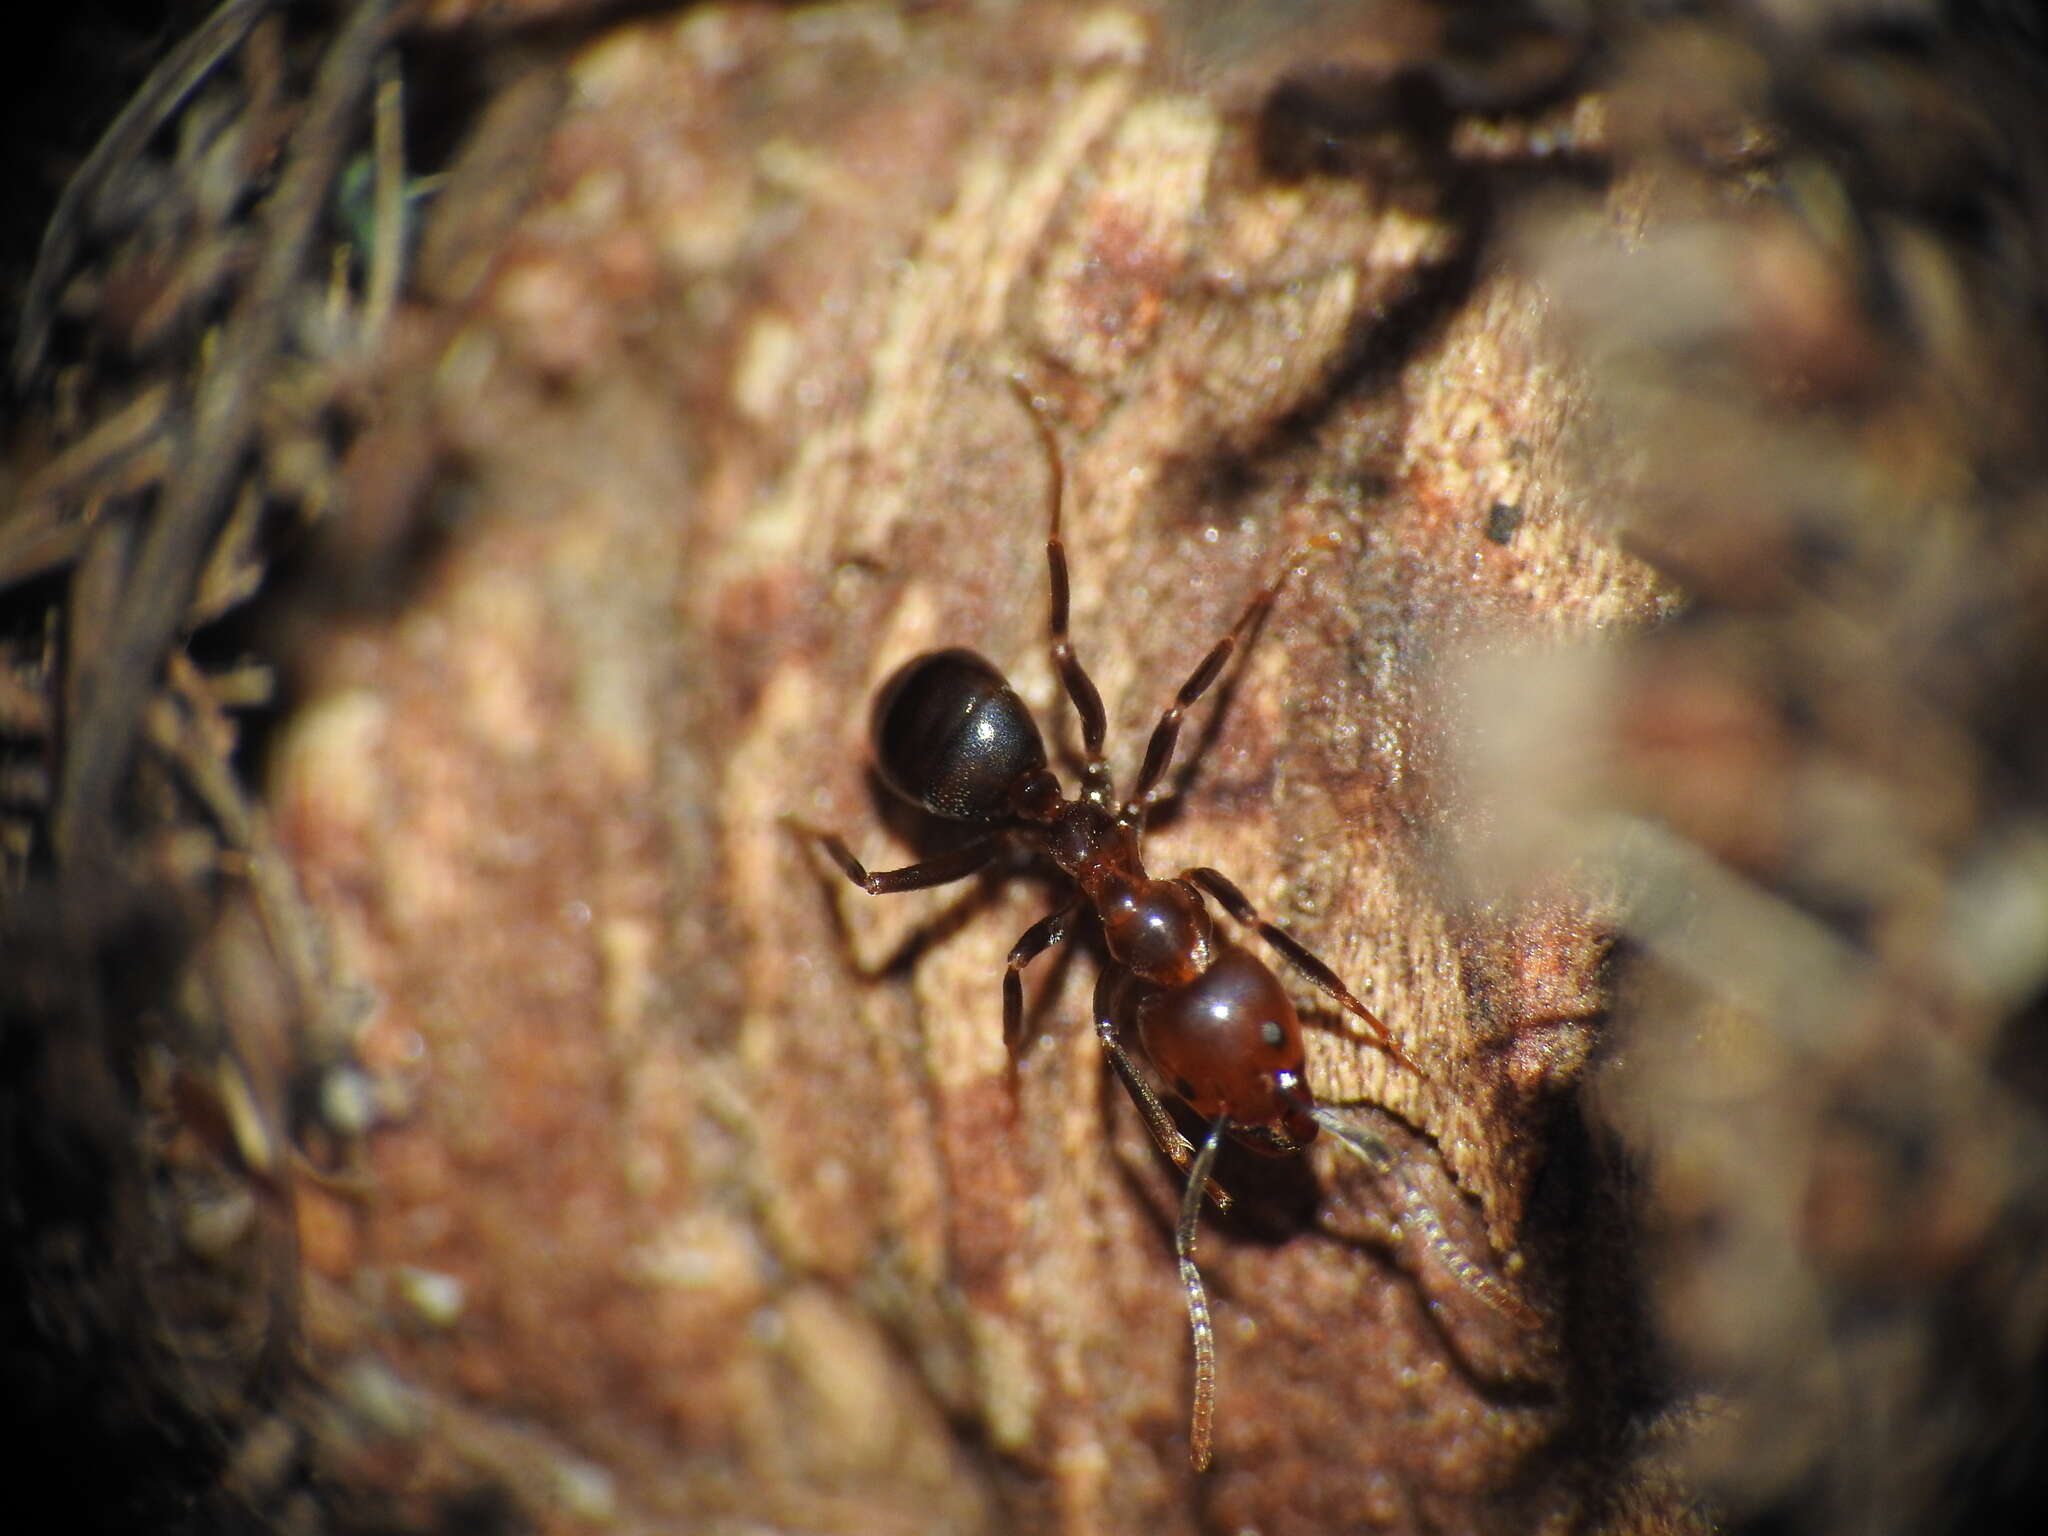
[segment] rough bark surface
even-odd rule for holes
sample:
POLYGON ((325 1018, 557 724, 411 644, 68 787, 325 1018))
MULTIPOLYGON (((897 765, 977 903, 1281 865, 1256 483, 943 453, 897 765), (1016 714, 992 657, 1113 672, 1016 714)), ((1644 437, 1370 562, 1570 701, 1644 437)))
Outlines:
MULTIPOLYGON (((1995 1522, 2048 1400, 2041 1014, 2048 945, 2039 354, 2043 176, 2014 140, 2014 61, 1787 14, 1769 37, 1691 16, 1586 33, 1409 1, 1264 8, 720 4, 658 14, 536 2, 484 33, 474 5, 355 5, 345 72, 261 4, 223 7, 208 45, 240 69, 238 133, 179 138, 180 185, 219 222, 181 267, 141 239, 97 288, 48 267, 22 376, 88 312, 157 367, 250 272, 267 275, 226 458, 189 425, 182 366, 147 390, 77 365, 0 536, 9 599, 62 572, 76 695, 92 698, 96 632, 122 633, 131 550, 191 502, 192 582, 151 601, 199 635, 259 584, 261 509, 294 500, 310 533, 268 593, 291 676, 259 811, 238 796, 229 683, 185 659, 115 658, 142 750, 60 773, 137 802, 57 836, 58 852, 115 845, 173 911, 97 912, 74 870, 53 916, 9 912, 5 1050, 37 1091, 0 1104, 0 1175, 17 1191, 104 1171, 102 1229, 15 1199, 31 1300, 67 1339, 144 1341, 170 1362, 119 1421, 133 1443, 183 1413, 219 1439, 216 1502, 272 1528, 955 1532, 1696 1531, 1748 1517, 1827 1532, 1995 1522), (1069 758, 1078 734, 1047 657, 1046 505, 1059 478, 1077 645, 1106 702, 1122 781, 1173 690, 1293 550, 1326 534, 1192 723, 1146 853, 1155 874, 1213 865, 1351 982, 1422 1071, 1361 1042, 1303 985, 1313 1087, 1371 1157, 1326 1134, 1305 1158, 1223 1157, 1236 1208, 1199 1234, 1219 1349, 1216 1468, 1188 1471, 1191 1352, 1172 1240, 1181 1187, 1105 1067, 1090 1016, 1101 945, 1087 929, 1030 967, 1023 1038, 1004 1039, 999 984, 1009 946, 1066 893, 1025 850, 960 886, 880 899, 855 891, 792 823, 839 831, 871 868, 906 864, 958 835, 891 802, 867 766, 868 701, 910 654, 968 645, 1002 666, 1069 758), (334 301, 363 265, 360 332, 335 322, 290 260, 245 261, 234 210, 255 197, 316 62, 335 124, 375 92, 381 223, 335 253, 334 301), (459 141, 411 250, 401 148, 459 141), (1038 400, 1060 450, 1051 462, 1012 381, 1038 400), (401 72, 421 113, 410 140, 393 128, 401 72), (121 406, 82 434, 63 402, 121 406)), ((63 736, 51 620, 1 624, 0 764, 63 736)), ((301 256, 338 215, 311 171, 293 199, 301 256)), ((7 803, 7 869, 33 869, 46 835, 7 803)), ((123 131, 146 146, 184 99, 168 89, 123 131)), ((7 1358, 64 1360, 22 1323, 7 1358)))
POLYGON ((1574 1284, 1555 1232, 1527 1218, 1553 1104, 1587 1054, 1605 930, 1579 897, 1491 905, 1458 888, 1443 849, 1472 807, 1449 772, 1452 660, 1645 624, 1661 610, 1656 581, 1617 548, 1571 455, 1577 394, 1522 280, 1477 266, 1483 223, 1461 166, 1397 119, 1381 174, 1279 175, 1262 159, 1256 112, 1178 80, 1141 15, 1030 7, 1009 19, 717 8, 612 34, 572 63, 565 104, 528 148, 537 180, 421 403, 465 450, 472 505, 431 581, 401 618, 327 647, 277 780, 286 834, 348 965, 382 1000, 372 1051, 419 1074, 418 1111, 371 1145, 379 1193, 356 1220, 334 1210, 330 1277, 418 1268, 463 1280, 462 1325, 396 1346, 394 1365, 423 1389, 489 1405, 545 1382, 536 1429, 610 1470, 630 1508, 720 1508, 828 1529, 1526 1528, 1582 1513, 1579 1391, 1548 1323, 1531 1330, 1458 1287, 1447 1258, 1498 1273, 1543 1314, 1574 1284), (1327 1145, 1301 1166, 1225 1162, 1244 1211, 1203 1234, 1221 1341, 1218 1469, 1198 1480, 1185 1467, 1190 1360, 1169 1235, 1178 1186, 1107 1077, 1088 1019, 1093 943, 1035 967, 1027 1039, 1005 1046, 997 986, 1008 945, 1058 894, 1029 866, 928 895, 869 900, 840 881, 782 818, 841 829, 872 865, 908 862, 932 833, 882 803, 864 765, 867 699, 916 650, 962 643, 993 657, 1069 743, 1045 654, 1045 512, 1051 474, 1064 474, 1077 642, 1108 703, 1120 770, 1190 667, 1299 540, 1342 534, 1287 592, 1200 737, 1185 790, 1147 848, 1155 869, 1217 865, 1363 990, 1428 1076, 1409 1074, 1314 1010, 1312 1078, 1325 1101, 1363 1107, 1406 1160, 1391 1183, 1327 1145), (1049 465, 1008 378, 1045 400, 1064 462, 1049 465), (1401 1242, 1399 1188, 1437 1213, 1443 1243, 1401 1242))

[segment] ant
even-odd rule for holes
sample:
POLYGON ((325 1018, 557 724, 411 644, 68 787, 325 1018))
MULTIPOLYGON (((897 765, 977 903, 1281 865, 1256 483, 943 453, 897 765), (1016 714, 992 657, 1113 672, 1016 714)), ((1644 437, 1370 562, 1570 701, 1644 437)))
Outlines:
POLYGON ((1196 1365, 1189 1456, 1198 1473, 1210 1464, 1215 1375, 1214 1333, 1193 1249, 1203 1193, 1223 1212, 1232 1200, 1210 1176, 1224 1134, 1267 1156, 1300 1153, 1317 1136, 1319 1111, 1305 1077, 1303 1036, 1296 1010, 1275 974, 1258 956, 1216 928, 1203 897, 1211 898, 1358 1021, 1368 1042, 1419 1075, 1421 1070, 1327 964, 1257 910, 1240 889, 1217 870, 1195 866, 1168 880, 1149 876, 1141 858, 1147 814, 1162 798, 1186 711, 1208 691, 1302 560, 1331 544, 1328 535, 1295 551, 1188 676, 1155 726, 1132 792, 1119 802, 1104 754, 1106 710, 1069 637, 1069 576, 1061 529, 1063 469, 1054 431, 1022 383, 1010 383, 1034 425, 1049 463, 1050 656, 1080 723, 1084 754, 1079 796, 1067 799, 1052 769, 1037 722, 998 669, 971 649, 927 652, 902 665, 877 692, 870 737, 877 773, 892 793, 938 817, 987 829, 982 838, 901 869, 870 871, 832 834, 803 827, 855 885, 875 896, 961 881, 986 867, 1010 836, 1035 840, 1078 890, 1074 898, 1027 929, 1009 952, 1003 983, 1005 1039, 1019 1039, 1023 1016, 1022 969, 1066 938, 1088 908, 1100 923, 1109 959, 1096 988, 1094 1011, 1100 1044, 1163 1154, 1188 1175, 1174 1243, 1188 1304, 1196 1365), (1134 1018, 1138 1047, 1172 1092, 1209 1126, 1199 1151, 1183 1134, 1126 1049, 1123 1029, 1134 1018))

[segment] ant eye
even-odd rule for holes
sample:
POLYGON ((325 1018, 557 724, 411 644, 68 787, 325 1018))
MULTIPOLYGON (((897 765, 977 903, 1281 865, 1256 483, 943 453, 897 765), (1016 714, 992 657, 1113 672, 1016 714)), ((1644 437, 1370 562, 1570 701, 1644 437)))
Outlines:
POLYGON ((1180 1099, 1192 1101, 1195 1096, 1195 1090, 1192 1084, 1184 1078, 1178 1078, 1174 1084, 1174 1092, 1180 1099))
POLYGON ((1261 1025, 1261 1038, 1266 1046, 1273 1049, 1278 1049, 1284 1044, 1285 1034, 1281 1025, 1275 1021, 1268 1020, 1261 1025))

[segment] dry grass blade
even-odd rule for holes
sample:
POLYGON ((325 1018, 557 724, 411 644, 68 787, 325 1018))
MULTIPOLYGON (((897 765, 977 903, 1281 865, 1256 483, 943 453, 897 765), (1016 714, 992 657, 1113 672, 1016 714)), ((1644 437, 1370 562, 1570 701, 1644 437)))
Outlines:
POLYGON ((22 322, 12 365, 16 388, 26 388, 40 365, 47 340, 55 297, 79 248, 85 211, 111 172, 134 158, 190 96, 235 49, 273 0, 225 0, 198 30, 172 50, 115 120, 63 191, 47 227, 24 302, 22 322))
POLYGON ((71 862, 89 861, 106 834, 114 791, 133 747, 143 702, 164 653, 185 616, 208 546, 226 508, 253 431, 262 381, 273 363, 286 326, 289 296, 301 278, 320 215, 350 144, 348 125, 373 77, 376 55, 385 42, 393 0, 361 0, 323 60, 276 191, 265 211, 263 251, 251 281, 222 337, 216 364, 201 383, 188 436, 139 554, 132 581, 102 655, 98 683, 85 698, 66 763, 54 829, 59 858, 71 862))

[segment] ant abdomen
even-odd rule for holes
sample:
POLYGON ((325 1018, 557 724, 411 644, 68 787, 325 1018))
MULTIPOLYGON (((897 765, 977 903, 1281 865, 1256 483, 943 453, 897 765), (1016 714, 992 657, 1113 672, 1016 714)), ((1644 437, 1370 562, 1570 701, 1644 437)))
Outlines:
POLYGON ((1013 791, 1021 779, 1047 764, 1046 749, 1030 712, 997 668, 972 650, 956 648, 919 655, 897 670, 878 692, 870 725, 876 770, 892 792, 942 818, 962 822, 997 823, 1015 818, 1013 791))

